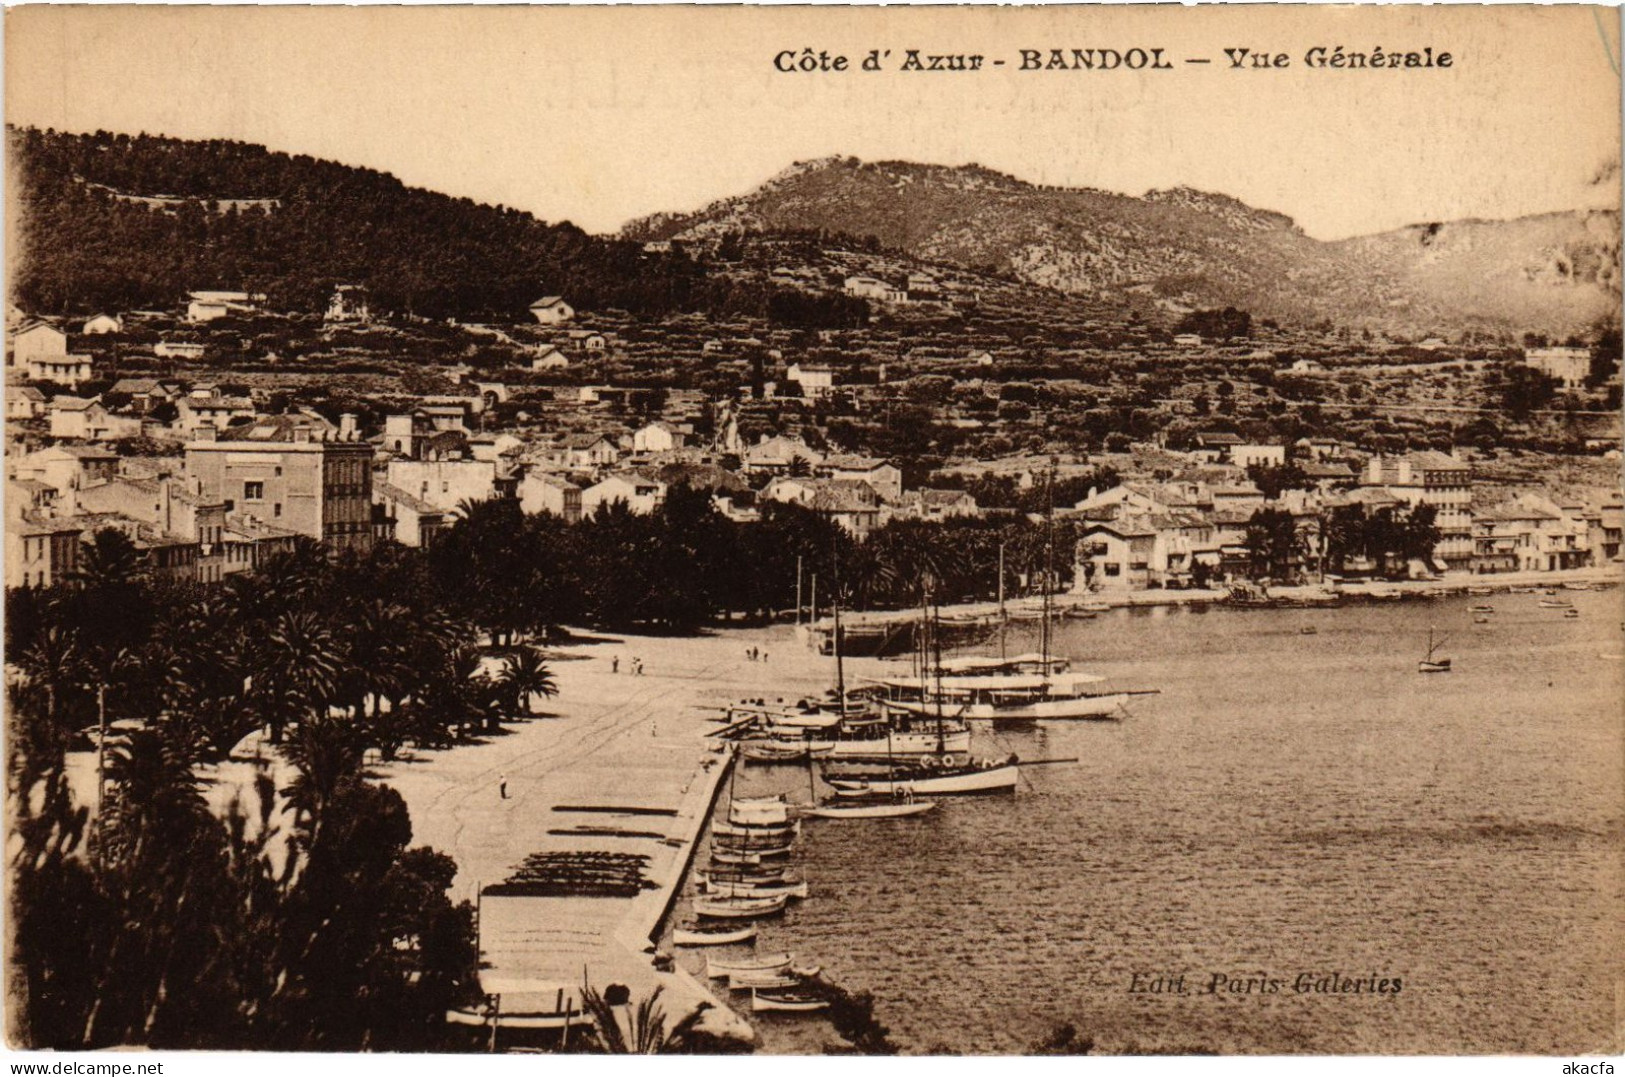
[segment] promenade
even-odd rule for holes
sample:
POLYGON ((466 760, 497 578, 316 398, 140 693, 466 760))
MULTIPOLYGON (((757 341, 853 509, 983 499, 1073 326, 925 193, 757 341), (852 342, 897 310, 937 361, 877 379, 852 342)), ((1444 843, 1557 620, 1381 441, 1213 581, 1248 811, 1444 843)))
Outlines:
POLYGON ((483 988, 510 999, 577 995, 584 980, 601 992, 612 983, 627 985, 634 1005, 660 987, 668 1026, 701 1002, 712 1005, 700 1027, 714 1034, 755 1042, 750 1025, 683 969, 655 971, 652 940, 685 876, 692 852, 730 762, 722 744, 707 737, 720 707, 747 695, 786 695, 822 689, 831 664, 794 645, 788 628, 683 639, 637 638, 562 648, 550 664, 560 689, 558 697, 536 703, 540 715, 481 742, 378 767, 378 778, 402 793, 412 816, 415 842, 449 854, 459 866, 453 897, 474 901, 483 887, 503 880, 532 852, 606 852, 647 854, 646 877, 657 885, 635 897, 485 897, 479 901, 483 988), (657 838, 558 832, 609 827, 661 835, 657 838), (652 810, 660 814, 559 811, 582 806, 652 810), (745 648, 755 645, 770 652, 767 662, 746 660, 745 648))

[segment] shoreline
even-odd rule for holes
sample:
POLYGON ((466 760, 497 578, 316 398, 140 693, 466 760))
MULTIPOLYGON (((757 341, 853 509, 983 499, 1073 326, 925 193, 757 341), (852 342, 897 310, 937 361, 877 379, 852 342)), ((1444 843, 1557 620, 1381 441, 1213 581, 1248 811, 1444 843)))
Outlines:
MULTIPOLYGON (((1334 591, 1322 585, 1284 585, 1269 588, 1271 596, 1283 598, 1324 597, 1332 593, 1356 599, 1369 599, 1376 592, 1422 595, 1427 593, 1464 594, 1470 589, 1487 588, 1501 594, 1515 587, 1562 588, 1565 583, 1617 585, 1625 583, 1625 565, 1610 565, 1567 570, 1514 572, 1478 575, 1452 574, 1433 580, 1341 581, 1334 591)), ((1061 592, 1050 596, 1051 608, 1059 614, 1080 610, 1087 603, 1101 603, 1113 609, 1214 604, 1228 597, 1228 589, 1192 589, 1176 590, 1162 589, 1061 592)), ((913 620, 920 615, 917 609, 843 611, 843 628, 886 625, 913 620)), ((999 603, 987 600, 940 605, 943 615, 997 617, 999 603)), ((1029 596, 1006 601, 1005 610, 1033 616, 1042 610, 1042 599, 1029 596)), ((832 618, 824 615, 800 627, 823 633, 833 630, 832 618)))

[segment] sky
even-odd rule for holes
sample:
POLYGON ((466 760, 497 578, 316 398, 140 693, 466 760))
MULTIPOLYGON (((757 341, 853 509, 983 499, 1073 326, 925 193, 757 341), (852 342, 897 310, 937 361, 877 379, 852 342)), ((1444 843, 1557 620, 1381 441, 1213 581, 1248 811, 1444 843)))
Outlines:
POLYGON ((377 8, 27 7, 6 12, 6 115, 8 124, 242 140, 390 172, 405 182, 607 232, 650 212, 695 210, 715 199, 745 193, 795 161, 835 155, 956 165, 974 162, 1033 182, 1135 193, 1183 184, 1293 216, 1308 234, 1327 240, 1429 221, 1620 206, 1620 11, 1576 7, 1150 8, 377 8), (1173 71, 1020 71, 1021 49, 1128 48, 1163 48, 1173 71), (1354 71, 1305 67, 1304 52, 1317 45, 1355 51, 1432 48, 1453 53, 1450 69, 1354 71), (776 72, 774 56, 806 48, 847 56, 852 69, 871 48, 892 50, 884 72, 776 72), (977 72, 895 71, 907 49, 987 57, 977 72), (1231 70, 1225 47, 1288 55, 1287 69, 1231 70))

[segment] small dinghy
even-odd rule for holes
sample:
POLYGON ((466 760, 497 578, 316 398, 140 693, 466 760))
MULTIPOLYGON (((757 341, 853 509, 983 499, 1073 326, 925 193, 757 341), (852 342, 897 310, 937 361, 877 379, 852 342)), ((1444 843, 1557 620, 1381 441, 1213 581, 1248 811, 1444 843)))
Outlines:
POLYGON ((788 952, 782 952, 745 958, 731 959, 707 958, 707 977, 712 978, 724 978, 735 974, 768 973, 776 973, 789 970, 795 955, 788 952))
POLYGON ((702 918, 717 919, 753 919, 782 913, 789 899, 787 895, 780 894, 758 898, 744 897, 721 898, 709 900, 695 900, 694 912, 702 918))
POLYGON ((674 929, 673 941, 676 946, 715 946, 735 944, 753 941, 757 937, 758 929, 755 925, 736 927, 708 927, 701 925, 674 929))
POLYGON ((827 1009, 830 1004, 828 999, 808 992, 791 990, 765 990, 757 989, 752 992, 751 1008, 753 1012, 815 1012, 827 1009))

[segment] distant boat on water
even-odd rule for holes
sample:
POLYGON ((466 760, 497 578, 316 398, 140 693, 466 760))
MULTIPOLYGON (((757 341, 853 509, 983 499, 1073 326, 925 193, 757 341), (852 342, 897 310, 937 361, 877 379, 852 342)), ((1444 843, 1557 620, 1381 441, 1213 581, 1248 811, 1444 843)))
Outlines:
POLYGON ((1443 639, 1436 640, 1430 628, 1427 651, 1425 657, 1418 662, 1418 671, 1422 673, 1445 673, 1450 672, 1452 668, 1451 659, 1437 657, 1438 648, 1442 645, 1443 639))

